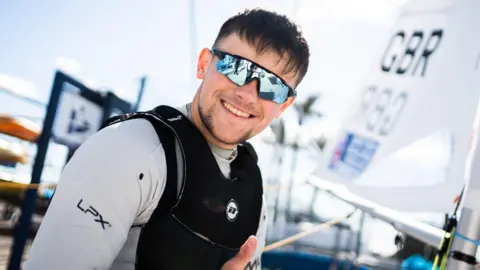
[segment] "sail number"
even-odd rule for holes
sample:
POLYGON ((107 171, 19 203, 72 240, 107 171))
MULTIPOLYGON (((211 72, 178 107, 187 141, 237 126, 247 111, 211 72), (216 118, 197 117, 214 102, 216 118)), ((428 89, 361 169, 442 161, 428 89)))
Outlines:
POLYGON ((383 54, 381 61, 381 70, 386 73, 393 72, 399 75, 409 74, 414 76, 420 73, 420 77, 424 77, 426 73, 429 62, 434 54, 438 49, 444 33, 442 29, 434 29, 431 31, 418 30, 411 32, 403 30, 399 30, 393 34, 383 54))
POLYGON ((364 92, 360 106, 355 116, 360 121, 364 123, 366 129, 371 132, 381 136, 386 136, 391 133, 400 115, 408 100, 408 92, 395 92, 388 88, 379 88, 376 86, 369 86, 364 92))

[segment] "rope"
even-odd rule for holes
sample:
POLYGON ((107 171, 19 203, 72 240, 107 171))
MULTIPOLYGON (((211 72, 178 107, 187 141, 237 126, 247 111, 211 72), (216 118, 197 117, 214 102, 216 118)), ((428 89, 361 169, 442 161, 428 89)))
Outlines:
POLYGON ((357 210, 355 210, 343 217, 335 219, 333 219, 324 223, 319 224, 308 230, 299 233, 281 240, 275 242, 269 245, 265 246, 264 250, 263 251, 265 252, 282 247, 298 240, 302 238, 317 232, 331 227, 344 221, 352 216, 356 211, 357 210))
MULTIPOLYGON (((282 247, 298 240, 302 238, 322 230, 329 228, 342 222, 351 217, 356 211, 355 210, 341 218, 333 219, 329 221, 319 224, 310 229, 278 241, 271 244, 265 247, 263 251, 265 252, 282 247)), ((43 183, 33 184, 25 184, 13 182, 0 182, 0 189, 37 189, 43 186, 50 188, 55 188, 56 184, 43 183)), ((270 185, 266 186, 266 190, 273 190, 278 189, 282 187, 282 185, 270 185)), ((308 181, 303 181, 295 184, 292 188, 297 187, 306 183, 308 181)))
POLYGON ((460 194, 455 201, 456 205, 454 211, 452 215, 446 222, 443 228, 445 232, 443 236, 439 247, 438 246, 438 251, 433 264, 432 269, 440 268, 440 270, 445 270, 447 266, 448 259, 453 243, 454 236, 456 232, 457 224, 457 213, 459 209, 460 204, 464 194, 465 186, 464 186, 460 194))
MULTIPOLYGON (((15 182, 6 181, 4 182, 0 182, 0 189, 36 189, 41 187, 54 188, 55 188, 57 184, 47 183, 29 184, 25 183, 15 182)), ((278 185, 268 185, 264 187, 267 190, 276 190, 286 186, 278 185)), ((297 183, 291 188, 294 188, 304 184, 308 182, 307 181, 303 181, 298 183, 297 183)))
MULTIPOLYGON (((17 182, 0 182, 0 189, 36 189, 45 186, 49 188, 55 188, 56 184, 47 183, 29 184, 25 184, 17 182)), ((265 186, 266 190, 274 190, 279 189, 283 186, 279 185, 267 185, 269 186, 265 186)), ((295 187, 305 183, 306 182, 302 182, 297 185, 293 186, 295 187)))

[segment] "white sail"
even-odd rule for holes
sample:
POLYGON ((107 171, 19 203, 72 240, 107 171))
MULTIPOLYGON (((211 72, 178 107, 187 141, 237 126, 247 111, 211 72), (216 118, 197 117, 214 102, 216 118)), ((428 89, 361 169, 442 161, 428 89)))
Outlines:
POLYGON ((480 91, 477 70, 480 42, 480 36, 474 35, 480 20, 476 13, 480 8, 480 0, 411 0, 405 6, 392 32, 386 48, 379 54, 375 65, 362 86, 350 117, 346 120, 337 136, 328 142, 325 149, 326 155, 315 172, 316 176, 347 187, 350 192, 384 206, 402 211, 423 212, 447 212, 453 209, 455 199, 460 193, 464 183, 465 164, 480 91), (419 156, 421 148, 428 155, 419 160, 412 159, 419 156))

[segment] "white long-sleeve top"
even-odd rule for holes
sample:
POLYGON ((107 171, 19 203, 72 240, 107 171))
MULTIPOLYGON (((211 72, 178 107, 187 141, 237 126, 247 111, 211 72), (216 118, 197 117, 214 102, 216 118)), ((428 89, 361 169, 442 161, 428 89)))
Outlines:
MULTIPOLYGON (((132 226, 146 223, 161 198, 166 182, 166 160, 164 150, 152 125, 146 119, 134 119, 113 125, 101 130, 88 139, 77 151, 65 167, 53 198, 30 250, 27 260, 23 267, 24 270, 66 270, 108 269, 119 270, 134 270, 137 244, 141 228, 132 226)), ((265 244, 266 228, 266 203, 263 199, 262 214, 257 234, 258 242, 257 252, 246 269, 261 269, 260 257, 265 244)), ((212 151, 223 174, 229 178, 232 152, 211 145, 212 151)), ((183 162, 176 142, 179 186, 183 178, 183 162)), ((191 119, 190 113, 187 106, 182 106, 179 110, 191 119)))

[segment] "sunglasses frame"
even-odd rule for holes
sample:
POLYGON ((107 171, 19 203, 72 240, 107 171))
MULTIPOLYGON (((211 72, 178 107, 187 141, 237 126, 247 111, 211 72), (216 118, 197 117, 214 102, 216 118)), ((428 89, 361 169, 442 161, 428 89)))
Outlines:
MULTIPOLYGON (((280 76, 259 64, 251 60, 241 56, 223 51, 217 48, 212 48, 211 50, 212 54, 222 59, 226 55, 242 60, 244 60, 256 65, 258 67, 269 73, 274 75, 288 88, 288 92, 286 100, 282 103, 285 103, 288 99, 289 98, 293 97, 293 98, 297 97, 297 91, 288 85, 280 76)), ((261 83, 260 79, 259 82, 258 91, 260 91, 261 83)))

